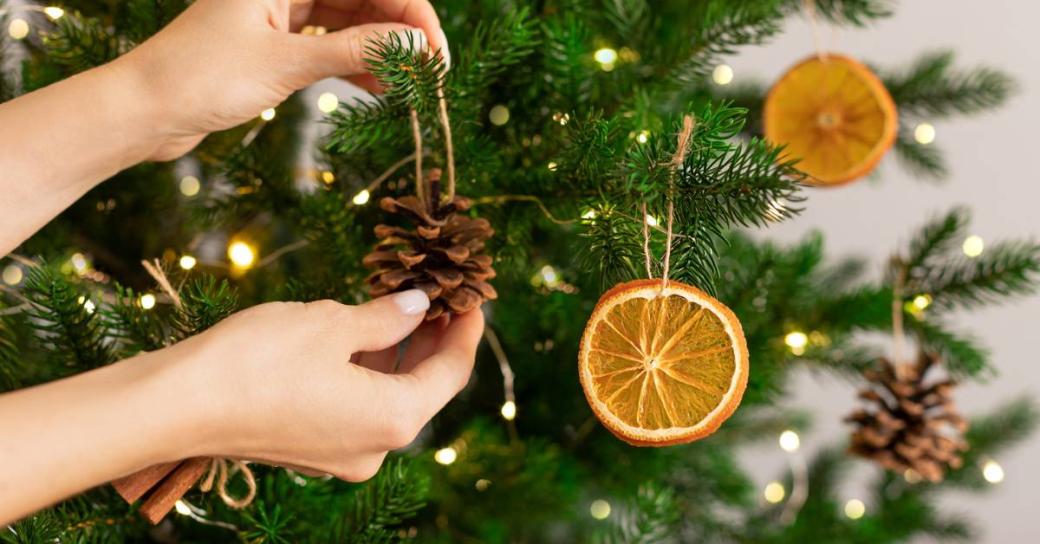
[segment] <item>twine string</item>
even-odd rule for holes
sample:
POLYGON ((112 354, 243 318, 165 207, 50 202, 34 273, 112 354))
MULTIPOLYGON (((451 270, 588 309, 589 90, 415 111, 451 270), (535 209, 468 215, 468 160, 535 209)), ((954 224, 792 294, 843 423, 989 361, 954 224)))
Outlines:
POLYGON ((647 207, 646 203, 644 201, 641 207, 644 244, 644 254, 645 266, 648 279, 652 279, 653 277, 651 264, 650 241, 647 207))
POLYGON ((803 10, 810 25, 814 49, 818 58, 822 61, 827 61, 827 54, 823 46, 823 41, 821 35, 821 26, 819 21, 817 8, 815 0, 802 0, 803 10))
MULTIPOLYGON (((666 242, 663 264, 661 291, 667 286, 670 269, 671 252, 674 238, 674 205, 675 179, 683 165, 687 156, 695 123, 692 115, 686 114, 683 119, 682 127, 677 138, 677 148, 669 164, 669 171, 667 197, 667 211, 666 242)), ((641 203, 644 258, 647 277, 653 279, 651 260, 649 222, 646 202, 641 203)))
POLYGON ((421 132, 421 128, 419 120, 418 113, 414 108, 410 108, 410 113, 411 125, 415 147, 415 180, 416 196, 422 204, 428 205, 426 196, 425 185, 423 181, 423 172, 422 168, 423 154, 423 146, 421 132))
POLYGON ((447 104, 443 84, 443 75, 438 85, 437 90, 439 117, 444 135, 446 160, 447 180, 445 195, 446 200, 450 202, 455 198, 456 178, 453 143, 453 140, 447 104))
MULTIPOLYGON (((219 496, 228 507, 236 509, 242 509, 249 505, 255 497, 257 489, 255 477, 245 461, 235 459, 219 458, 212 458, 208 473, 199 488, 205 493, 215 488, 219 496), (248 488, 247 494, 240 498, 235 498, 228 493, 227 486, 229 480, 237 472, 241 472, 248 488)), ((160 288, 170 299, 177 309, 183 309, 182 301, 162 267, 158 258, 150 262, 146 260, 141 262, 147 273, 156 281, 160 288)))

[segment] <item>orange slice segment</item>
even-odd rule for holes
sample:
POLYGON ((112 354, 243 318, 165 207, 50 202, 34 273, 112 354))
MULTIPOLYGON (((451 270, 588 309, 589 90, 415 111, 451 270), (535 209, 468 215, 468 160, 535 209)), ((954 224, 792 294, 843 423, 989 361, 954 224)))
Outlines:
POLYGON ((895 141, 898 119, 895 103, 879 78, 862 63, 841 55, 829 54, 822 58, 813 56, 792 67, 771 89, 765 101, 763 116, 765 138, 773 143, 787 145, 786 154, 801 161, 796 166, 810 176, 809 183, 825 186, 842 184, 861 178, 873 169, 895 141))
POLYGON ((739 320, 725 305, 696 288, 671 280, 664 287, 659 279, 633 281, 616 286, 601 297, 585 329, 579 352, 579 374, 586 397, 595 414, 610 431, 630 444, 642 446, 661 446, 691 442, 711 434, 731 415, 739 404, 746 386, 749 371, 747 346, 739 320))

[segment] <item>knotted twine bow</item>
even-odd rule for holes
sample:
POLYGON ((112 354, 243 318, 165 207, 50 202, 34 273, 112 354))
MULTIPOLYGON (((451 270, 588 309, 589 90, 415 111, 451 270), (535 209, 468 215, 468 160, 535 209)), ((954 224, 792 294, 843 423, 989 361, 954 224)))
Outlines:
MULTIPOLYGON (((665 253, 663 261, 663 268, 661 290, 667 287, 670 268, 670 261, 673 238, 675 177, 684 164, 695 124, 693 116, 688 114, 683 117, 682 129, 677 137, 677 148, 669 165, 668 191, 667 196, 667 217, 665 253)), ((645 200, 642 204, 645 268, 648 278, 653 278, 652 263, 651 265, 652 255, 650 249, 649 217, 645 200)))
MULTIPOLYGON (((213 457, 210 461, 208 473, 199 487, 202 492, 209 492, 215 488, 218 495, 227 506, 234 509, 241 509, 247 507, 256 496, 257 488, 254 475, 247 465, 246 461, 236 459, 220 458, 213 457), (230 495, 227 490, 228 481, 237 472, 241 473, 248 488, 246 495, 240 498, 236 498, 230 495)), ((173 287, 161 266, 159 260, 155 258, 154 262, 142 261, 142 265, 149 274, 157 283, 162 291, 167 295, 178 310, 182 309, 182 302, 177 291, 173 287)))

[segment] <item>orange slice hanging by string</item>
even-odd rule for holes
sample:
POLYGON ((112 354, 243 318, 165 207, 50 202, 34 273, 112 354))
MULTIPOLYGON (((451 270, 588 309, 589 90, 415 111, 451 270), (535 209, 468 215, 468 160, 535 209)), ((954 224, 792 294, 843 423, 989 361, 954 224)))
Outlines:
POLYGON ((772 143, 786 145, 786 155, 800 160, 797 167, 811 177, 806 182, 816 185, 827 186, 843 184, 863 177, 873 169, 895 141, 898 119, 895 103, 879 78, 862 63, 843 55, 828 54, 823 57, 813 56, 792 67, 771 89, 765 101, 763 116, 765 137, 772 143))
POLYGON ((696 288, 674 281, 652 279, 631 281, 616 286, 601 297, 585 329, 579 352, 579 375, 587 399, 597 417, 612 433, 630 444, 641 446, 662 446, 690 442, 712 434, 738 407, 746 387, 749 371, 747 346, 739 320, 725 305, 696 288))

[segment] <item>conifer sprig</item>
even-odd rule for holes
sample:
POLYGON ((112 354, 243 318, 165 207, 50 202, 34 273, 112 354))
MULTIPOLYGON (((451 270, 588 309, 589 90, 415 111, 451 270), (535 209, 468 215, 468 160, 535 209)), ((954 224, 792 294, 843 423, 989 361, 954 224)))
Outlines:
POLYGON ((51 266, 44 263, 30 268, 26 272, 22 294, 31 303, 27 313, 33 317, 30 323, 36 331, 39 341, 50 350, 58 363, 66 369, 87 370, 108 364, 115 359, 110 343, 105 339, 103 322, 99 313, 95 311, 96 303, 87 294, 51 266))

